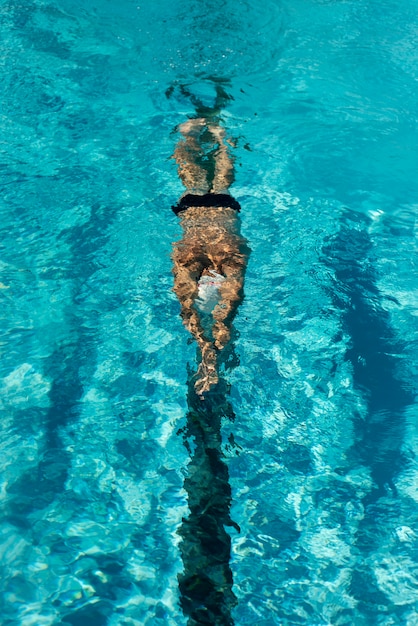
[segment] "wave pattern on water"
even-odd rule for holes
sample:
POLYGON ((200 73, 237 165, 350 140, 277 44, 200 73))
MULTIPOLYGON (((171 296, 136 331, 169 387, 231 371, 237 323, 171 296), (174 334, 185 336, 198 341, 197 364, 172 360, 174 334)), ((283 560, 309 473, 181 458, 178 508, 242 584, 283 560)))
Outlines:
POLYGON ((4 88, 0 126, 2 358, 0 367, 3 434, 1 438, 1 613, 7 626, 67 624, 81 625, 289 624, 415 624, 417 612, 417 493, 416 296, 416 43, 418 28, 415 3, 308 0, 195 2, 161 2, 142 5, 135 1, 30 0, 1 7, 0 63, 4 88), (176 126, 197 111, 212 111, 218 101, 223 106, 216 114, 233 139, 236 176, 233 192, 242 205, 242 227, 252 249, 241 306, 217 395, 203 407, 192 394, 196 349, 187 340, 172 287, 170 252, 180 230, 170 208, 183 191, 172 160, 176 126))

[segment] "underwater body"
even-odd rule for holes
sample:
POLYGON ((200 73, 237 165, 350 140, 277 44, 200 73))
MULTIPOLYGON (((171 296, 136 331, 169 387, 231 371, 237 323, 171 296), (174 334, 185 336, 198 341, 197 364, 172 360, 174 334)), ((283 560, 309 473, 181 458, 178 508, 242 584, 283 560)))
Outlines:
POLYGON ((418 111, 416 99, 418 26, 417 3, 367 0, 241 0, 138 3, 130 0, 29 0, 15 4, 6 0, 0 8, 2 82, 1 133, 1 438, 0 613, 4 626, 275 625, 414 625, 418 624, 417 309, 416 246, 418 111), (245 276, 244 299, 233 322, 232 339, 220 371, 219 385, 202 400, 192 386, 199 359, 195 343, 181 322, 179 303, 173 290, 172 249, 181 234, 178 219, 171 209, 184 191, 172 157, 181 123, 214 106, 220 89, 225 97, 218 121, 231 139, 236 178, 230 190, 241 206, 241 230, 251 249, 245 276))

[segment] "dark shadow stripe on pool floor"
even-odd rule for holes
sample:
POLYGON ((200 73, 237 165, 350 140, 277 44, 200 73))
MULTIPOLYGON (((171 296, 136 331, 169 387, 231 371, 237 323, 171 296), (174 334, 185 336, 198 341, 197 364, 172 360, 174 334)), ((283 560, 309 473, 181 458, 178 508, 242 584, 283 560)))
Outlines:
POLYGON ((344 330, 350 338, 350 346, 345 355, 352 365, 354 385, 362 395, 367 405, 367 416, 365 421, 359 418, 355 420, 356 441, 353 455, 370 467, 376 490, 369 496, 369 501, 375 501, 389 489, 395 490, 394 479, 406 463, 401 448, 404 437, 404 410, 414 400, 411 391, 401 379, 398 365, 404 346, 392 329, 388 312, 382 306, 382 296, 376 284, 376 275, 372 262, 372 242, 368 233, 369 221, 365 216, 352 213, 343 215, 340 232, 323 248, 324 263, 333 270, 335 278, 334 289, 331 296, 336 308, 341 310, 344 330))

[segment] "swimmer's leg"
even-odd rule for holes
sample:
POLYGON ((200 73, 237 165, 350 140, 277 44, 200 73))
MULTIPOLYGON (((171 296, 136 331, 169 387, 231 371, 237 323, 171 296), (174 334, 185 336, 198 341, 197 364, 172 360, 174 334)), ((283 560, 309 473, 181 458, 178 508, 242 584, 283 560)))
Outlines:
POLYGON ((230 186, 234 179, 234 175, 233 160, 230 155, 225 140, 225 131, 220 125, 209 125, 208 127, 212 135, 219 145, 215 155, 215 163, 214 174, 211 191, 213 193, 227 193, 230 186))
POLYGON ((199 141, 199 137, 202 130, 206 125, 206 120, 203 118, 195 118, 183 123, 179 126, 179 130, 186 139, 178 143, 174 152, 173 157, 177 163, 179 176, 189 193, 206 194, 209 190, 209 186, 207 174, 204 168, 199 165, 199 158, 202 154, 202 147, 199 141))

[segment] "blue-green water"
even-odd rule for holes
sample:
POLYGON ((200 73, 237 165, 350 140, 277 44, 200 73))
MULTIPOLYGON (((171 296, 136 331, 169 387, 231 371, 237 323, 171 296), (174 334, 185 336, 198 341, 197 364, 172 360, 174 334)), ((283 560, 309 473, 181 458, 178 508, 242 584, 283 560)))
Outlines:
POLYGON ((19 3, 5 1, 0 6, 2 87, 1 110, 1 459, 1 613, 4 626, 116 626, 210 624, 308 626, 418 625, 418 578, 417 281, 416 277, 418 5, 414 0, 292 0, 158 1, 139 4, 139 0, 29 0, 19 3), (231 137, 237 138, 235 196, 242 205, 242 230, 252 250, 246 277, 245 298, 234 323, 234 349, 224 370, 217 404, 195 406, 186 384, 196 367, 196 350, 181 322, 171 274, 171 243, 181 236, 178 221, 170 209, 183 191, 171 156, 177 140, 175 127, 195 112, 181 85, 211 107, 218 84, 231 96, 221 118, 231 137))

